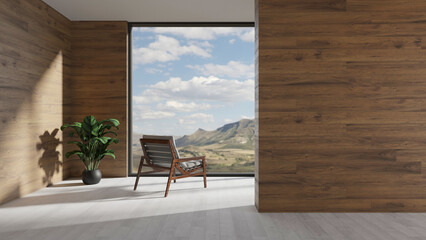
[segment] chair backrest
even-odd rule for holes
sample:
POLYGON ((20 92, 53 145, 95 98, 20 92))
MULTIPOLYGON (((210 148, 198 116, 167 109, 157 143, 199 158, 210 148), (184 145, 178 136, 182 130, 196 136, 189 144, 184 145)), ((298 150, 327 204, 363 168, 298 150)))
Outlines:
POLYGON ((174 136, 166 136, 148 135, 144 135, 140 140, 141 141, 141 145, 145 155, 152 164, 162 167, 170 167, 173 159, 173 152, 175 157, 175 158, 179 158, 179 154, 175 146, 174 136))

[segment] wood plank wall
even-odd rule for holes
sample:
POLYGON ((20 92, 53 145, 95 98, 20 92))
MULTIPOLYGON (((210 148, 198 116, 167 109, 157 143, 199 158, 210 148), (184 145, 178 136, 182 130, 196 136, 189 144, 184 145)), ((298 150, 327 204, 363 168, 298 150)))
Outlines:
POLYGON ((100 166, 104 177, 127 176, 127 134, 126 130, 127 102, 127 22, 72 22, 40 0, 0 0, 0 181, 0 204, 27 194, 69 177, 80 176, 83 164, 74 160, 64 161, 63 153, 71 147, 62 143, 70 140, 62 134, 59 128, 63 123, 82 120, 85 115, 93 114, 99 119, 113 117, 119 119, 121 123, 119 134, 121 143, 112 147, 117 150, 117 160, 105 159, 100 166))
POLYGON ((69 77, 70 33, 69 20, 41 1, 27 0, 0 0, 0 191, 0 204, 42 188, 48 185, 62 180, 62 133, 58 128, 62 125, 63 82, 69 77))
POLYGON ((257 134, 259 141, 256 167, 256 205, 260 211, 282 211, 286 212, 309 211, 330 212, 353 211, 357 212, 426 211, 426 52, 425 48, 426 18, 426 0, 385 0, 257 0, 256 5, 258 46, 257 51, 257 77, 258 105, 256 111, 259 128, 257 134))
MULTIPOLYGON (((120 129, 118 132, 120 143, 111 145, 111 148, 115 150, 117 159, 107 157, 101 162, 100 167, 104 177, 123 177, 127 176, 127 59, 127 22, 72 22, 72 36, 71 40, 72 60, 71 81, 65 86, 64 91, 65 98, 64 107, 64 122, 69 123, 76 121, 82 121, 85 115, 93 115, 99 120, 110 118, 117 118, 120 122, 120 129)), ((64 173, 66 177, 79 177, 84 168, 82 162, 76 158, 71 158, 64 161, 64 173)), ((72 146, 65 145, 65 152, 71 150, 72 146)), ((68 135, 64 135, 64 142, 70 141, 68 135)))

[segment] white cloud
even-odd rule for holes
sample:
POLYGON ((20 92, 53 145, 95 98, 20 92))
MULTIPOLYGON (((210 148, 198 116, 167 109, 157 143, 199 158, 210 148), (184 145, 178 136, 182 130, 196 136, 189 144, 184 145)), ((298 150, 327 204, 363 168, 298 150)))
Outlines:
POLYGON ((193 44, 191 45, 181 45, 177 39, 171 37, 160 35, 158 35, 155 41, 149 44, 148 47, 135 48, 132 50, 133 56, 133 62, 136 64, 144 64, 158 62, 166 62, 175 60, 179 60, 181 55, 194 55, 206 58, 210 57, 210 49, 204 48, 193 44))
POLYGON ((155 27, 153 28, 137 28, 136 31, 154 32, 160 34, 166 34, 178 36, 183 37, 187 39, 206 40, 212 40, 220 36, 235 36, 239 37, 242 41, 254 41, 254 28, 250 28, 244 27, 241 28, 237 27, 155 27))
POLYGON ((157 105, 157 109, 175 112, 192 112, 202 110, 206 110, 211 108, 210 104, 204 103, 202 103, 198 104, 194 102, 188 102, 190 103, 185 102, 181 102, 173 100, 169 100, 164 103, 161 103, 157 105))
POLYGON ((133 132, 140 132, 142 130, 139 126, 134 124, 132 127, 133 132))
POLYGON ((180 78, 171 78, 166 81, 161 81, 153 85, 152 85, 139 96, 134 96, 133 99, 137 104, 147 103, 170 99, 189 101, 193 101, 197 100, 206 101, 211 100, 216 101, 229 102, 250 101, 254 101, 254 80, 249 79, 244 81, 222 79, 214 76, 207 77, 194 77, 188 81, 184 81, 180 78))
POLYGON ((241 115, 241 118, 244 119, 254 119, 254 117, 244 116, 246 115, 241 115))
POLYGON ((228 123, 235 122, 231 119, 228 118, 224 119, 224 123, 228 123))
POLYGON ((162 119, 174 117, 176 115, 174 112, 168 111, 162 111, 152 110, 149 106, 143 105, 137 105, 133 107, 133 116, 135 120, 149 120, 162 119))
POLYGON ((188 41, 188 44, 197 46, 207 48, 213 48, 214 46, 207 41, 195 41, 191 40, 193 41, 188 41))
POLYGON ((161 73, 162 71, 161 69, 153 68, 145 68, 145 72, 148 72, 146 73, 152 74, 161 73))
POLYGON ((227 35, 231 34, 235 31, 233 28, 225 27, 212 27, 208 28, 202 27, 157 27, 155 28, 151 28, 151 31, 155 33, 166 34, 170 34, 180 36, 189 39, 210 40, 214 39, 218 35, 227 35))
POLYGON ((203 75, 208 76, 212 75, 222 77, 240 78, 244 77, 245 78, 254 78, 254 64, 247 65, 237 61, 231 61, 224 65, 216 64, 194 65, 187 65, 186 67, 190 68, 195 69, 202 73, 203 75))
POLYGON ((151 112, 146 112, 141 114, 140 117, 142 119, 161 119, 173 117, 175 116, 175 113, 171 112, 159 111, 153 111, 151 112))
POLYGON ((189 125, 203 123, 209 123, 214 122, 214 118, 213 115, 209 114, 201 113, 195 113, 190 115, 179 119, 179 124, 184 125, 189 125))
POLYGON ((243 33, 239 36, 241 40, 248 42, 254 42, 255 40, 255 33, 254 29, 249 30, 251 31, 247 31, 243 33))
POLYGON ((157 101, 151 98, 147 98, 146 96, 134 96, 132 97, 134 102, 137 104, 144 104, 149 103, 153 101, 157 101))
POLYGON ((230 42, 228 43, 233 44, 235 41, 235 39, 232 39, 228 41, 230 42))

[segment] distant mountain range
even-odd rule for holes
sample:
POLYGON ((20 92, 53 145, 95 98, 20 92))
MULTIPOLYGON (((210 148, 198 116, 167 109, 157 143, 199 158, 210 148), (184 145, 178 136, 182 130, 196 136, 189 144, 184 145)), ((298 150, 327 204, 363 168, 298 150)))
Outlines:
MULTIPOLYGON (((200 128, 192 134, 181 137, 176 137, 176 143, 181 157, 190 157, 204 155, 208 159, 209 163, 207 167, 208 171, 215 172, 254 172, 254 144, 255 124, 254 120, 243 119, 237 122, 227 124, 213 131, 207 131, 200 128)), ((132 168, 137 171, 140 156, 143 155, 139 140, 143 135, 138 133, 133 133, 132 137, 133 161, 132 168)))
POLYGON ((176 140, 177 147, 183 147, 191 145, 194 146, 204 146, 216 144, 220 145, 220 148, 229 148, 250 149, 254 149, 254 142, 255 124, 254 120, 247 119, 243 119, 237 122, 227 124, 215 130, 211 131, 207 131, 202 129, 198 129, 197 131, 190 135, 186 135, 176 140))
MULTIPOLYGON (((207 131, 200 128, 197 131, 190 135, 185 135, 182 137, 176 139, 176 143, 177 147, 194 146, 204 146, 216 144, 221 146, 216 146, 214 147, 227 148, 250 149, 254 149, 254 139, 255 125, 254 120, 247 119, 243 119, 237 122, 227 124, 215 130, 211 131, 207 131)), ((139 139, 143 136, 139 133, 135 133, 131 136, 133 137, 132 142, 133 146, 141 148, 140 147, 139 139)))

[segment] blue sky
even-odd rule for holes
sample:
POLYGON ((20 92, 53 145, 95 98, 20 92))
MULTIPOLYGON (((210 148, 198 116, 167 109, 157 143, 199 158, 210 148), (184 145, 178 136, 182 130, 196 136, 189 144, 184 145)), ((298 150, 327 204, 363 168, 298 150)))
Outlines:
POLYGON ((133 28, 132 45, 132 86, 133 132, 145 134, 168 135, 181 136, 193 133, 199 128, 207 130, 213 130, 227 123, 238 121, 244 118, 254 118, 254 28, 250 27, 239 28, 230 27, 144 27, 142 28, 133 28))

